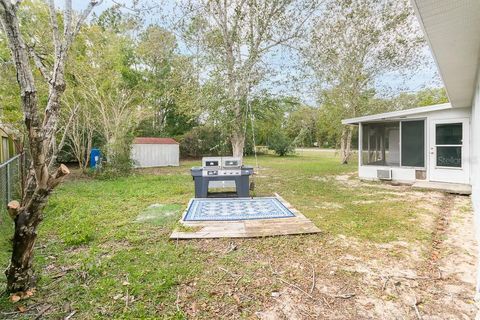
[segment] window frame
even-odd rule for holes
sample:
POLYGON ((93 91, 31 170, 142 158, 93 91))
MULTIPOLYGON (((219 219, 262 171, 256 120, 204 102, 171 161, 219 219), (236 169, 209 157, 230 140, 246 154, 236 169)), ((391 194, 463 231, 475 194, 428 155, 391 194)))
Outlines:
POLYGON ((461 170, 465 169, 464 168, 464 160, 463 162, 464 148, 465 146, 464 141, 465 137, 464 136, 464 126, 463 122, 455 122, 453 119, 452 122, 438 123, 435 124, 434 131, 435 137, 433 137, 435 142, 434 144, 435 152, 435 169, 461 170), (462 137, 461 142, 462 142, 460 145, 456 144, 437 144, 436 133, 437 135, 437 125, 445 125, 448 124, 460 124, 461 126, 462 137), (438 147, 460 147, 460 166, 439 166, 437 165, 438 157, 438 147))

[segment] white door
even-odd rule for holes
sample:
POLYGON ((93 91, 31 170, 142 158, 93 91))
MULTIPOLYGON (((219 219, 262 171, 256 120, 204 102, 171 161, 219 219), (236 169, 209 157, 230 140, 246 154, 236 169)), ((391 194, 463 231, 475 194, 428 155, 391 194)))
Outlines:
POLYGON ((469 121, 466 117, 462 119, 436 120, 431 121, 429 159, 430 169, 430 180, 432 181, 469 184, 469 121))

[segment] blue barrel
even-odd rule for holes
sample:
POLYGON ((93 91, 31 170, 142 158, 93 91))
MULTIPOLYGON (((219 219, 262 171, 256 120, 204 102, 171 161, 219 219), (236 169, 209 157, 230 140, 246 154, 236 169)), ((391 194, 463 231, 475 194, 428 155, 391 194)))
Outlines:
POLYGON ((101 154, 100 149, 97 149, 95 148, 91 150, 90 157, 90 168, 97 168, 97 167, 101 160, 101 154))

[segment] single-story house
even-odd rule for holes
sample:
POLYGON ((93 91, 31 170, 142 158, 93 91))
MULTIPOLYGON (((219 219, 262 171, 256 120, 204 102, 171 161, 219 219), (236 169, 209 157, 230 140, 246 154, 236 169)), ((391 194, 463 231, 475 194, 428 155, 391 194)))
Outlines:
POLYGON ((359 174, 362 179, 389 179, 410 182, 426 181, 442 183, 462 184, 471 188, 473 202, 476 212, 480 213, 480 55, 480 0, 411 0, 417 17, 431 50, 447 92, 450 103, 343 120, 343 124, 359 125, 359 174))
POLYGON ((470 147, 471 133, 470 129, 471 113, 471 108, 453 108, 450 103, 379 114, 343 120, 342 124, 359 125, 359 177, 365 179, 379 179, 394 180, 402 182, 414 182, 418 180, 453 183, 470 185, 470 147))
MULTIPOLYGON (((381 163, 390 163, 393 177, 412 179, 414 170, 417 179, 417 168, 424 168, 424 175, 419 171, 419 177, 434 180, 446 180, 471 184, 472 190, 472 201, 476 217, 477 238, 480 239, 480 0, 411 0, 416 15, 427 40, 447 92, 450 105, 428 107, 424 109, 414 109, 391 114, 372 116, 365 121, 352 119, 347 121, 357 121, 364 132, 361 141, 365 136, 366 144, 361 143, 365 151, 360 158, 362 174, 371 175, 369 165, 375 166, 381 163), (387 134, 390 141, 382 143, 380 136, 384 139, 387 134), (383 129, 374 125, 379 122, 383 122, 383 129), (396 142, 397 137, 411 142, 396 142), (398 150, 390 147, 392 143, 398 146, 398 150), (423 137, 421 122, 408 122, 423 120, 423 137), (398 122, 398 135, 394 130, 398 122), (399 162, 398 167, 391 165, 395 162, 399 162), (368 151, 369 137, 371 153, 368 151), (385 155, 381 154, 384 147, 385 155), (422 150, 424 164, 422 165, 422 150)), ((476 291, 480 292, 480 273, 478 274, 476 291)))
POLYGON ((143 137, 138 137, 133 140, 131 155, 135 167, 140 168, 168 166, 179 166, 179 143, 171 138, 143 137))

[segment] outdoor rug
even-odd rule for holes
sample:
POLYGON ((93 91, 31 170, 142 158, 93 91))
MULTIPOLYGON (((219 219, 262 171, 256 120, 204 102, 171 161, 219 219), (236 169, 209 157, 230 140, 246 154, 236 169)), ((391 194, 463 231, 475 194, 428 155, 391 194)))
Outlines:
POLYGON ((272 236, 317 233, 321 232, 313 223, 279 195, 275 193, 275 197, 255 198, 221 198, 191 199, 180 221, 180 225, 170 234, 170 239, 174 240, 185 239, 234 238, 266 237, 272 236))
POLYGON ((262 198, 227 198, 217 199, 192 199, 184 217, 184 221, 227 221, 242 220, 265 219, 295 217, 294 213, 291 211, 276 198, 272 197, 264 197, 262 198))

